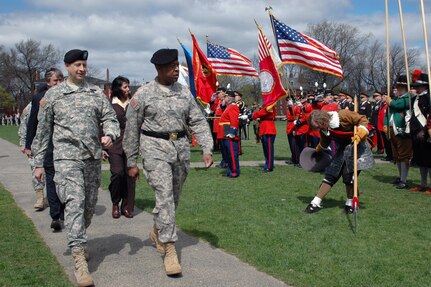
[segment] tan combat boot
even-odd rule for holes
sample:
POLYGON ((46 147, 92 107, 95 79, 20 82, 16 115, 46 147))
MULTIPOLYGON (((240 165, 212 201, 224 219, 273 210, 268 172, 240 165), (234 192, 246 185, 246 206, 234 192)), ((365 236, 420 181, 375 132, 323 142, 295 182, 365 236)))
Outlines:
POLYGON ((43 189, 37 189, 36 192, 36 203, 34 205, 34 209, 35 207, 36 211, 43 211, 45 208, 44 192, 43 189))
POLYGON ((174 275, 179 274, 183 271, 181 271, 181 267, 179 263, 174 243, 173 242, 169 242, 164 244, 165 254, 164 263, 166 275, 174 275))
POLYGON ((158 236, 158 231, 155 225, 153 225, 153 227, 149 235, 150 239, 155 245, 158 252, 162 254, 165 254, 165 249, 163 243, 160 242, 158 236))
POLYGON ((85 260, 84 248, 77 248, 74 250, 72 250, 72 255, 74 259, 75 263, 75 269, 74 271, 75 277, 79 287, 88 286, 93 286, 94 284, 92 277, 88 269, 88 265, 86 259, 85 260))

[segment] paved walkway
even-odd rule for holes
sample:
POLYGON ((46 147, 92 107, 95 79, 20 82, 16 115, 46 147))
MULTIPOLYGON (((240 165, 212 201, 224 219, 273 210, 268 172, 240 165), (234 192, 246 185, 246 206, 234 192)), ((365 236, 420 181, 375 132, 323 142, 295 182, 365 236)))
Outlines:
MULTIPOLYGON (((136 216, 132 219, 121 218, 116 220, 111 217, 111 205, 109 193, 101 191, 92 224, 88 231, 89 240, 88 244, 91 256, 89 267, 97 286, 107 287, 114 286, 141 286, 168 287, 185 286, 191 287, 220 286, 260 287, 265 286, 288 286, 282 282, 242 262, 235 257, 226 253, 180 231, 177 249, 182 267, 183 273, 181 277, 173 278, 166 276, 164 272, 162 258, 151 244, 148 235, 152 226, 152 216, 145 212, 135 209, 136 216)), ((52 233, 50 227, 50 219, 48 210, 41 212, 35 212, 33 208, 35 197, 31 184, 31 173, 25 156, 19 152, 18 147, 0 138, 0 181, 12 194, 17 204, 33 222, 42 237, 74 283, 73 260, 67 247, 65 233, 52 233)), ((250 165, 257 166, 263 162, 241 162, 242 166, 250 165)), ((283 160, 276 164, 285 164, 283 160)))

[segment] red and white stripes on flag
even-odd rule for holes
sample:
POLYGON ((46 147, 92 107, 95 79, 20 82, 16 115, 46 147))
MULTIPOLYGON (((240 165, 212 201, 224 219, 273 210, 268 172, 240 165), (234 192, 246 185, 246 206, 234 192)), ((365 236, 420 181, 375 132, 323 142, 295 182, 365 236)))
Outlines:
POLYGON ((322 43, 295 30, 283 23, 277 20, 271 14, 270 16, 278 46, 281 60, 287 64, 298 64, 303 65, 315 70, 331 74, 341 78, 343 77, 343 71, 336 52, 322 43))
POLYGON ((256 70, 253 66, 251 60, 237 51, 233 49, 214 44, 208 41, 207 42, 207 56, 208 60, 211 64, 217 74, 220 74, 236 76, 243 76, 258 77, 258 74, 256 70))

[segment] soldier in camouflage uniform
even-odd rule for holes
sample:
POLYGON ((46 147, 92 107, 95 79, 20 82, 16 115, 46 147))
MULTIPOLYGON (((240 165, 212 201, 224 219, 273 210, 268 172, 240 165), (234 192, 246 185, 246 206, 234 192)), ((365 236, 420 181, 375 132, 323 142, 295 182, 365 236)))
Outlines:
POLYGON ((212 157, 213 141, 209 126, 203 114, 188 89, 177 82, 179 72, 178 51, 174 49, 162 49, 153 54, 151 61, 155 66, 158 74, 155 80, 139 88, 132 98, 126 115, 127 119, 123 142, 123 147, 128 159, 128 175, 136 179, 140 176, 137 164, 137 157, 140 149, 143 160, 143 170, 148 182, 154 190, 156 198, 156 205, 153 210, 154 218, 154 225, 150 235, 151 240, 156 244, 158 251, 165 254, 164 262, 166 274, 172 275, 181 273, 181 267, 178 261, 174 243, 177 239, 177 232, 175 222, 175 212, 179 199, 190 165, 190 147, 187 132, 188 128, 192 131, 203 149, 203 161, 207 167, 212 165, 212 157))
MULTIPOLYGON (((32 185, 35 191, 36 195, 36 201, 34 207, 36 211, 43 211, 47 205, 44 195, 44 191, 45 181, 39 181, 35 178, 34 173, 35 166, 34 165, 34 160, 31 156, 28 159, 30 167, 32 171, 32 185)), ((31 101, 23 110, 21 114, 20 122, 20 126, 18 130, 19 142, 19 148, 22 153, 25 153, 25 149, 27 129, 27 125, 30 113, 32 106, 31 101)))
POLYGON ((65 65, 68 72, 68 78, 62 83, 48 90, 40 102, 39 121, 37 132, 32 148, 36 165, 35 175, 39 178, 43 178, 43 163, 51 133, 54 147, 55 182, 59 198, 65 205, 65 222, 67 233, 68 245, 72 250, 72 255, 75 261, 75 276, 79 286, 93 286, 93 280, 88 270, 87 257, 85 246, 87 241, 86 230, 90 224, 96 205, 101 176, 101 163, 102 147, 107 148, 111 147, 113 142, 120 134, 119 124, 112 106, 101 89, 85 81, 85 75, 87 71, 87 51, 75 49, 66 53, 64 59, 65 65), (100 137, 100 128, 103 129, 104 136, 100 137))

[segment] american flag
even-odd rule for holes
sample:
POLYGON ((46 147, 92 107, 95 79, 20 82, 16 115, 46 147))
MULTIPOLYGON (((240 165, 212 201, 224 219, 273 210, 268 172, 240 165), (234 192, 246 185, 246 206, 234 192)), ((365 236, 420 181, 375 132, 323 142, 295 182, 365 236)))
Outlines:
POLYGON ((342 68, 338 59, 339 58, 336 52, 320 42, 301 33, 278 21, 271 14, 271 18, 276 37, 281 59, 283 63, 292 64, 300 64, 308 67, 314 70, 332 74, 338 77, 343 78, 343 73, 342 68))
POLYGON ((207 57, 212 66, 215 70, 217 74, 221 74, 237 76, 243 76, 258 77, 258 74, 256 70, 253 66, 251 61, 245 56, 241 54, 235 50, 211 43, 212 42, 207 42, 207 57))

